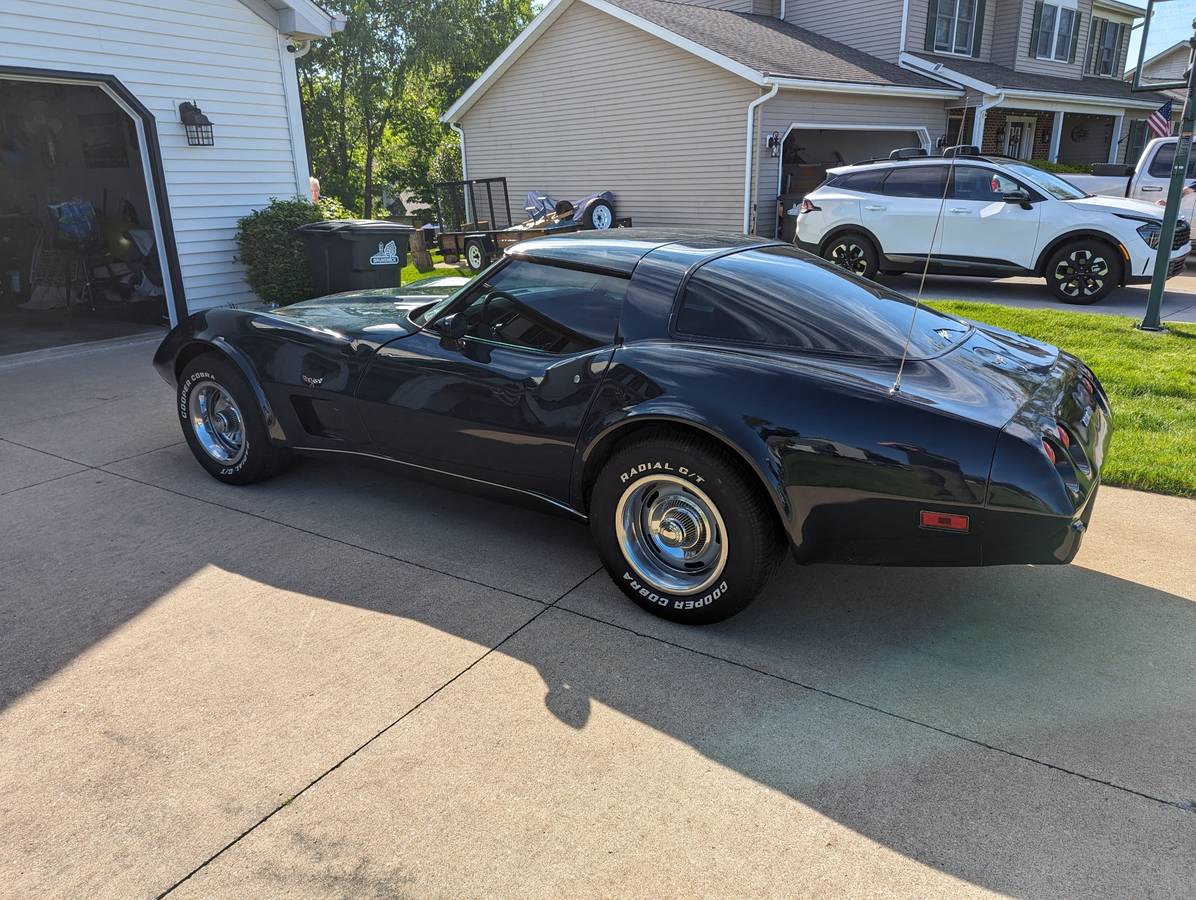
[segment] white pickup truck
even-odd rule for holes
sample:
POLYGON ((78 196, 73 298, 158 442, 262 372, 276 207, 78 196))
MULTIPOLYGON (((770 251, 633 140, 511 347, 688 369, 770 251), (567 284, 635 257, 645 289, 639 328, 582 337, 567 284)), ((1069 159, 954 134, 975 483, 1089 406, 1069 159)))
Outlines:
MULTIPOLYGON (((1068 174, 1061 176, 1089 194, 1114 197, 1122 197, 1155 202, 1166 198, 1178 141, 1176 137, 1153 139, 1145 146, 1136 166, 1094 165, 1092 175, 1078 175, 1068 174)), ((1196 216, 1196 193, 1183 197, 1179 214, 1191 222, 1196 216)), ((1187 175, 1189 180, 1196 179, 1196 151, 1189 161, 1187 175)))

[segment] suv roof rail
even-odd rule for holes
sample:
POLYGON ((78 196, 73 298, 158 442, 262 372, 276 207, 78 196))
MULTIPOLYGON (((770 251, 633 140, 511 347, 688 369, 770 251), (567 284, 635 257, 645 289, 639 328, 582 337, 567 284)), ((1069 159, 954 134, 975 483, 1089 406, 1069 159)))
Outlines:
POLYGON ((973 157, 977 157, 981 156, 980 147, 973 145, 957 145, 944 148, 942 155, 945 158, 949 158, 961 156, 973 157))
POLYGON ((889 160, 898 160, 927 157, 929 153, 922 147, 910 147, 908 148, 901 148, 891 151, 888 157, 889 160))

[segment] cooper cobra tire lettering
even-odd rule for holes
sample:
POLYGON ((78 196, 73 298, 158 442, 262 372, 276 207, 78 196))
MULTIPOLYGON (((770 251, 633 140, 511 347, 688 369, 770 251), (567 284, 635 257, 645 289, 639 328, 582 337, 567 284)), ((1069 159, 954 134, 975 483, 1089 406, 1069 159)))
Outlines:
POLYGON ((728 589, 727 581, 723 581, 715 589, 698 599, 686 599, 666 597, 654 593, 642 586, 630 572, 624 572, 623 580, 628 582, 631 588, 642 597, 655 604, 679 610, 686 610, 699 609, 711 604, 724 594, 728 589))

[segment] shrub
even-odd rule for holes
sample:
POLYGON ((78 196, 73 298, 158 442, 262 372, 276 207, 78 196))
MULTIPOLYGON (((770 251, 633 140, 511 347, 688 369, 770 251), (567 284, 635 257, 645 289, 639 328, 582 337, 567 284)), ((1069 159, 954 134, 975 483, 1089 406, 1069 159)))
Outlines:
POLYGON ((266 303, 285 305, 314 297, 316 293, 311 285, 304 245, 294 235, 294 230, 302 225, 325 220, 351 218, 349 212, 334 198, 323 198, 315 205, 303 197, 285 199, 273 198, 267 206, 240 219, 237 237, 238 260, 246 266, 248 286, 266 303))
POLYGON ((1091 164, 1052 163, 1047 160, 1030 160, 1030 164, 1045 171, 1060 174, 1091 174, 1091 164))

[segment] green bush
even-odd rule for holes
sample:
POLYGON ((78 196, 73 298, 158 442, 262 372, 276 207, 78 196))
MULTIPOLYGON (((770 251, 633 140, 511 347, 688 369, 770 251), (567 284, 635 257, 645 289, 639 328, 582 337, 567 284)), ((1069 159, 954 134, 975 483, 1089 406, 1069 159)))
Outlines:
POLYGON ((1045 171, 1060 174, 1091 174, 1091 164, 1052 163, 1046 160, 1031 160, 1030 164, 1045 171))
POLYGON ((297 197, 288 199, 272 198, 267 206, 240 219, 237 237, 238 260, 247 267, 247 281, 253 292, 267 304, 286 305, 313 297, 317 294, 311 285, 304 245, 294 236, 294 230, 302 225, 320 221, 351 218, 350 213, 334 198, 322 198, 317 205, 304 198, 297 197))

